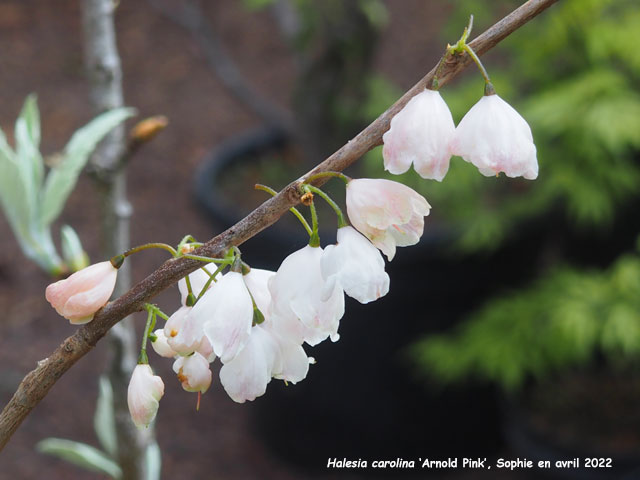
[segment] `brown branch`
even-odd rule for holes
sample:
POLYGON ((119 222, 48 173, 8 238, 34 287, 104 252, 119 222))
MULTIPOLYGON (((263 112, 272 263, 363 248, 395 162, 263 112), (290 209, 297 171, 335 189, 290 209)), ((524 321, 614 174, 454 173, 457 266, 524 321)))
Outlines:
MULTIPOLYGON (((184 258, 168 260, 154 272, 122 296, 107 305, 95 315, 94 320, 78 329, 76 333, 64 341, 50 357, 39 362, 37 368, 27 374, 14 395, 0 415, 0 450, 4 446, 23 420, 44 397, 60 376, 91 349, 121 319, 132 313, 142 310, 144 303, 149 301, 156 295, 199 267, 201 262, 184 258)), ((274 223, 291 207, 300 202, 297 187, 301 180, 313 174, 326 171, 342 171, 375 146, 380 145, 383 133, 388 129, 391 118, 415 95, 424 89, 431 81, 436 69, 432 70, 385 112, 353 139, 307 174, 287 186, 277 195, 264 203, 235 225, 212 239, 193 253, 208 256, 219 256, 229 247, 239 245, 274 223)), ((475 39, 470 45, 480 55, 488 51, 503 39, 556 2, 558 0, 529 0, 475 39)), ((440 77, 440 85, 446 84, 472 61, 465 55, 450 59, 446 64, 440 77)), ((319 179, 315 184, 320 185, 327 180, 319 179)))

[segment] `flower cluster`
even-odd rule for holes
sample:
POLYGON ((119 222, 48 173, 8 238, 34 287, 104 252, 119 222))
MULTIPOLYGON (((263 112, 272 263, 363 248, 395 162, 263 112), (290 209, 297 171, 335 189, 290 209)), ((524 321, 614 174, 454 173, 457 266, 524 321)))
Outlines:
POLYGON ((538 170, 536 151, 531 131, 526 121, 506 102, 491 89, 467 113, 456 128, 449 109, 438 91, 427 89, 412 98, 403 109, 392 119, 390 128, 383 136, 384 145, 383 152, 385 169, 394 175, 406 172, 413 162, 415 170, 424 178, 442 181, 448 170, 451 156, 456 155, 476 166, 484 176, 493 176, 503 172, 509 177, 523 177, 531 180, 537 178, 538 170))
MULTIPOLYGON (((182 304, 152 336, 152 348, 161 356, 175 359, 173 367, 185 391, 205 393, 213 381, 210 366, 217 358, 221 364, 219 375, 221 385, 233 400, 240 403, 251 401, 265 393, 268 384, 273 378, 294 384, 305 379, 314 359, 308 356, 303 345, 314 346, 327 339, 339 340, 339 324, 345 312, 345 294, 362 303, 369 303, 387 294, 390 282, 380 250, 393 259, 396 247, 416 244, 423 232, 425 214, 429 213, 430 206, 423 197, 404 185, 387 180, 357 179, 347 183, 347 212, 353 226, 341 225, 337 233, 337 243, 323 248, 313 242, 286 257, 276 272, 249 267, 241 261, 236 248, 228 271, 224 272, 224 265, 216 271, 204 267, 190 274, 179 282, 182 304)), ((150 371, 145 370, 146 376, 132 377, 129 399, 132 416, 137 425, 147 425, 158 409, 158 397, 143 387, 150 384, 150 371), (139 405, 145 402, 148 407, 147 415, 141 415, 139 405)))
MULTIPOLYGON (((128 404, 133 421, 139 427, 148 426, 155 418, 164 389, 163 379, 153 374, 146 352, 147 339, 159 356, 173 359, 173 369, 184 390, 198 393, 198 400, 211 387, 213 377, 210 365, 219 358, 219 380, 227 394, 236 402, 252 401, 263 394, 273 378, 294 384, 305 379, 315 360, 307 355, 303 344, 314 346, 326 340, 338 341, 340 322, 345 312, 345 294, 365 305, 388 294, 390 281, 382 254, 391 262, 398 247, 415 245, 423 234, 424 220, 431 208, 426 199, 407 186, 390 180, 372 179, 351 179, 338 172, 322 172, 305 178, 299 185, 302 202, 311 209, 312 228, 296 208, 291 209, 302 222, 310 237, 309 244, 285 258, 276 272, 249 267, 243 260, 237 246, 229 249, 223 258, 200 257, 194 249, 201 245, 188 235, 177 248, 162 244, 150 244, 132 249, 110 261, 94 265, 48 287, 46 297, 59 313, 74 323, 86 323, 107 302, 114 288, 117 268, 127 256, 145 248, 164 248, 177 257, 183 256, 204 262, 203 266, 178 282, 182 305, 169 317, 155 306, 147 304, 148 316, 138 364, 133 373, 128 390, 128 404), (337 243, 321 248, 314 193, 328 202, 338 217, 337 243), (338 177, 346 182, 346 207, 349 224, 336 203, 312 183, 322 176, 338 177), (166 320, 164 327, 153 330, 158 316, 166 320)), ((392 119, 390 129, 383 137, 385 168, 395 174, 404 173, 412 165, 422 177, 441 181, 447 172, 451 155, 460 155, 487 176, 504 172, 507 176, 534 179, 538 173, 536 151, 529 126, 516 111, 496 95, 483 68, 466 42, 471 23, 456 46, 448 48, 448 55, 467 51, 480 66, 486 81, 485 95, 467 114, 456 128, 447 105, 436 90, 427 90, 417 95, 392 119)), ((268 187, 257 187, 274 194, 268 187)))

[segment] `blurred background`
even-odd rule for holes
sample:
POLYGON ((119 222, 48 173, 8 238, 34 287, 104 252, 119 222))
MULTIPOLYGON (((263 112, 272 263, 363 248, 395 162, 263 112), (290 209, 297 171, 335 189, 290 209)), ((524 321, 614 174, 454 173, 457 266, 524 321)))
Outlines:
MULTIPOLYGON (((537 181, 482 177, 474 167, 455 157, 442 184, 408 173, 399 179, 426 196, 433 207, 420 245, 400 250, 388 268, 392 286, 389 295, 366 307, 348 299, 339 342, 307 349, 317 360, 305 381, 292 387, 273 380, 264 396, 245 406, 231 402, 216 379, 196 413, 195 399, 172 380, 171 363, 154 355, 151 365, 165 379, 166 391, 158 414, 157 433, 163 456, 163 478, 352 478, 412 476, 411 472, 325 471, 327 458, 402 459, 462 457, 556 459, 611 457, 616 468, 589 472, 553 470, 548 478, 639 478, 640 392, 640 260, 638 256, 640 161, 640 10, 633 0, 563 0, 511 36, 483 58, 498 93, 529 121, 539 153, 540 175, 537 181)), ((126 105, 137 108, 140 118, 163 113, 170 125, 132 158, 129 167, 129 195, 134 211, 131 232, 132 245, 155 241, 175 244, 188 232, 204 242, 235 222, 265 198, 252 187, 257 181, 280 189, 350 139, 436 64, 446 44, 456 42, 471 12, 475 15, 474 37, 522 2, 510 0, 400 1, 364 0, 120 1, 116 23, 126 105)), ((92 119, 87 81, 84 73, 80 1, 0 1, 0 127, 11 140, 14 121, 27 94, 36 92, 41 113, 43 154, 60 151, 72 132, 92 119)), ((75 330, 45 303, 43 292, 50 279, 24 257, 3 215, 0 219, 0 306, 3 328, 0 398, 6 404, 24 374, 75 330)), ((51 435, 97 444, 92 426, 99 376, 106 366, 106 347, 101 344, 67 373, 17 431, 0 460, 4 474, 16 478, 96 478, 94 474, 34 451, 35 442, 51 435)), ((287 218, 243 246, 244 257, 252 266, 275 269, 284 257, 305 244, 304 231, 287 218)), ((57 224, 72 223, 94 263, 99 259, 98 206, 92 181, 82 176, 57 224)), ((441 91, 457 122, 480 97, 484 80, 470 69, 441 91)), ((413 475, 432 478, 541 478, 540 472, 418 471, 413 475)), ((134 282, 142 279, 167 257, 159 252, 145 252, 132 259, 134 282)), ((350 173, 354 175, 384 177, 380 148, 369 153, 350 173)), ((179 304, 178 289, 170 289, 156 300, 170 314, 179 304)), ((322 244, 332 241, 334 217, 321 211, 322 244)))

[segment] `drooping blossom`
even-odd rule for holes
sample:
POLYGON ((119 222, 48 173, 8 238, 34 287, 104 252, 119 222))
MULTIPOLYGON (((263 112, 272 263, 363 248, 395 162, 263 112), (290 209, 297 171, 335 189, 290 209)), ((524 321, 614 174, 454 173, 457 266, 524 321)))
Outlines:
POLYGON ((224 364, 220 371, 220 381, 228 395, 236 402, 243 403, 248 400, 252 401, 265 393, 267 384, 270 382, 277 355, 277 346, 269 334, 260 326, 254 326, 248 342, 244 347, 232 360, 224 364))
POLYGON ((347 184, 346 193, 346 200, 348 217, 354 227, 367 238, 392 261, 397 247, 408 246, 416 244, 422 235, 424 227, 424 216, 429 214, 430 206, 424 197, 405 185, 397 182, 383 179, 353 179, 347 184))
POLYGON ((323 253, 321 261, 322 274, 330 291, 333 287, 333 283, 337 282, 346 294, 364 304, 375 300, 389 292, 389 277, 385 270, 384 261, 378 249, 366 238, 349 225, 338 229, 337 236, 337 244, 327 246, 323 253))
POLYGON ((155 417, 159 406, 159 401, 162 397, 164 393, 164 383, 160 377, 153 375, 151 367, 147 364, 138 364, 134 369, 128 388, 128 393, 127 397, 130 414, 135 425, 139 428, 148 427, 155 417))
POLYGON ((178 354, 171 347, 168 343, 163 329, 158 329, 154 331, 155 339, 151 343, 153 350, 159 355, 166 358, 173 358, 178 354))
POLYGON ((105 305, 113 293, 117 276, 117 269, 108 261, 91 265, 73 274, 66 279, 50 284, 47 288, 45 294, 46 299, 56 310, 62 316, 66 318, 73 324, 83 324, 92 320, 95 312, 105 305))
POLYGON ((320 247, 307 246, 291 254, 283 261, 275 275, 269 281, 269 290, 271 294, 271 313, 274 322, 280 325, 282 329, 288 331, 288 335, 297 342, 305 341, 311 345, 315 345, 328 337, 333 341, 340 339, 337 332, 340 320, 344 313, 344 294, 341 288, 336 284, 332 290, 327 291, 326 283, 321 272, 320 262, 323 251, 320 247))
POLYGON ((503 172, 509 177, 522 177, 532 180, 538 177, 538 166, 535 147, 530 127, 520 114, 496 94, 484 95, 467 113, 458 125, 451 143, 451 152, 476 166, 484 176, 493 176, 503 172))
POLYGON ((384 165, 386 170, 393 174, 400 174, 406 172, 413 163, 415 169, 423 178, 442 181, 448 170, 451 154, 449 147, 455 128, 451 112, 438 91, 427 89, 411 99, 400 112, 393 117, 390 124, 390 128, 383 136, 384 145, 383 150, 384 165))
MULTIPOLYGON (((232 399, 239 403, 250 401, 264 394, 272 377, 295 383, 305 378, 308 371, 309 360, 301 345, 303 340, 298 338, 298 344, 290 335, 298 336, 298 330, 292 333, 286 329, 279 328, 282 324, 275 323, 271 313, 271 296, 268 286, 269 282, 276 274, 271 271, 252 268, 249 273, 243 276, 245 283, 259 310, 263 313, 264 321, 260 324, 252 327, 249 340, 242 350, 230 361, 224 364, 220 371, 220 380, 225 390, 232 399)), ((306 327, 297 319, 293 319, 302 328, 306 327)))
POLYGON ((190 313, 193 307, 182 306, 171 315, 164 326, 164 334, 167 340, 168 345, 177 353, 181 355, 189 355, 198 349, 204 336, 204 332, 201 325, 196 324, 190 317, 190 313))
POLYGON ((212 346, 215 354, 225 363, 233 359, 248 341, 251 330, 253 315, 253 303, 240 272, 230 271, 219 279, 203 296, 195 305, 189 314, 188 322, 193 322, 194 329, 201 326, 212 346))
POLYGON ((183 389, 189 392, 198 392, 205 393, 211 385, 212 375, 207 359, 199 353, 195 351, 192 355, 184 357, 181 356, 176 359, 173 365, 173 369, 182 385, 183 389))
MULTIPOLYGON (((284 321, 271 315, 271 296, 268 286, 270 280, 276 273, 271 271, 252 268, 250 272, 244 276, 245 283, 259 308, 265 317, 264 323, 253 328, 252 335, 258 327, 268 334, 262 337, 270 336, 277 348, 274 361, 271 369, 270 376, 295 384, 305 378, 308 372, 309 360, 302 346, 304 333, 308 329, 297 319, 292 319, 289 325, 284 321), (298 324, 290 328, 286 328, 292 323, 298 324)), ((270 343, 263 338, 263 345, 270 343)))

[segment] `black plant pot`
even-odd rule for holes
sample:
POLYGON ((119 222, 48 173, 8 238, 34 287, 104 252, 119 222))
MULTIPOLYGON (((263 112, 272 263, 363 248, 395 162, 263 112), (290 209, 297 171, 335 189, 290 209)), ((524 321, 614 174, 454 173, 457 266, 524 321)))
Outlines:
MULTIPOLYGON (((392 282, 388 296, 366 306, 347 298, 346 313, 340 324, 341 340, 334 344, 328 341, 314 348, 304 347, 318 362, 310 368, 308 379, 295 386, 286 386, 280 381, 272 381, 265 396, 255 401, 256 425, 270 447, 288 460, 308 468, 324 469, 328 458, 373 459, 408 459, 490 455, 500 449, 501 439, 498 402, 492 387, 467 386, 443 391, 429 389, 413 370, 406 349, 423 335, 451 328, 498 289, 522 283, 534 270, 537 258, 521 253, 534 250, 539 238, 529 230, 520 232, 520 236, 493 255, 459 258, 448 253, 451 234, 447 226, 439 227, 428 220, 421 243, 413 247, 398 249, 397 257, 386 266, 392 282)), ((260 152, 276 150, 287 147, 287 138, 279 131, 259 129, 228 141, 206 159, 197 176, 196 191, 199 202, 217 225, 230 226, 245 213, 235 208, 235 202, 221 196, 219 182, 224 170, 250 164, 260 152)), ((258 267, 276 269, 285 256, 305 245, 307 238, 302 229, 283 227, 278 224, 243 245, 243 255, 249 263, 258 267)), ((292 171, 287 181, 305 172, 303 166, 296 172, 292 171)), ((252 184, 238 188, 253 189, 252 184)))

